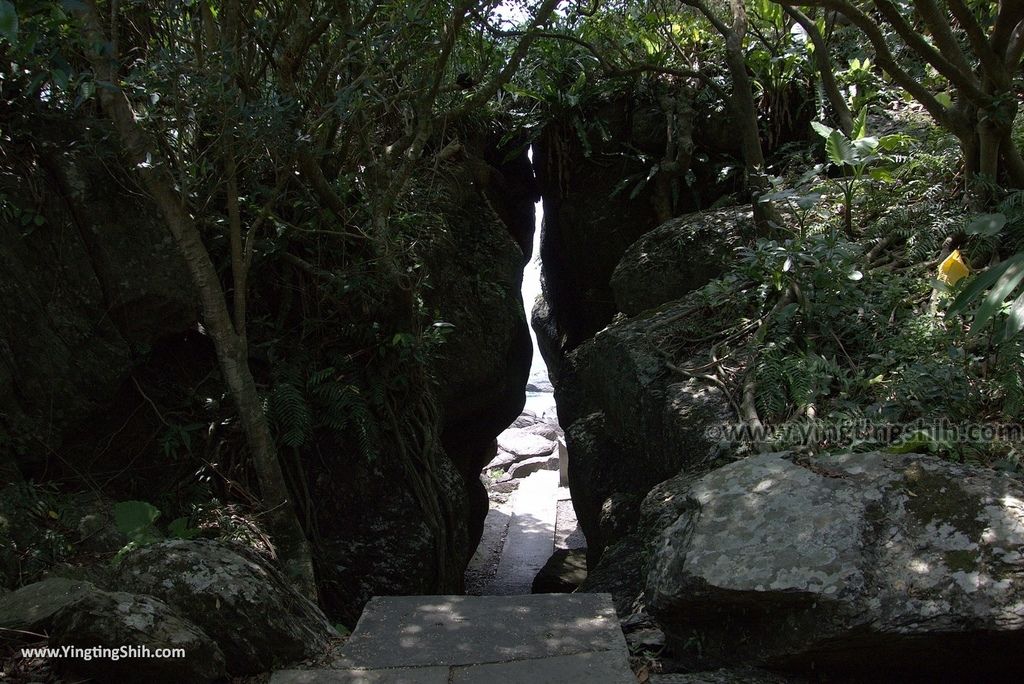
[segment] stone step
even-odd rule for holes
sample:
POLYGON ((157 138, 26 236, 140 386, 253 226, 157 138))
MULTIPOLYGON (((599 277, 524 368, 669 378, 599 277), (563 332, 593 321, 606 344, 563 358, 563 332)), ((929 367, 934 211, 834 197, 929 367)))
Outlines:
POLYGON ((629 667, 627 648, 609 594, 563 594, 559 595, 374 597, 367 605, 355 629, 331 669, 278 671, 271 677, 271 684, 319 684, 329 682, 369 684, 444 684, 450 682, 475 682, 521 684, 584 682, 595 684, 635 684, 636 679, 629 667))

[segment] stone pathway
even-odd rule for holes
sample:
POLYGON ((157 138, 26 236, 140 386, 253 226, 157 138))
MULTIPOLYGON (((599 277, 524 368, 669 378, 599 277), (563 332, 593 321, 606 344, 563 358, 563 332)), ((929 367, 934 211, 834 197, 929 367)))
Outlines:
POLYGON ((328 682, 370 684, 438 684, 484 682, 491 684, 549 684, 577 682, 596 684, 635 684, 636 680, 629 666, 627 649, 609 594, 555 594, 514 596, 439 596, 375 597, 368 603, 354 631, 331 669, 278 671, 271 677, 271 684, 320 684, 328 682))
POLYGON ((558 480, 558 473, 554 471, 539 471, 524 479, 510 499, 511 514, 503 548, 494 578, 484 593, 488 595, 514 595, 530 593, 533 579, 553 553, 556 527, 558 480))

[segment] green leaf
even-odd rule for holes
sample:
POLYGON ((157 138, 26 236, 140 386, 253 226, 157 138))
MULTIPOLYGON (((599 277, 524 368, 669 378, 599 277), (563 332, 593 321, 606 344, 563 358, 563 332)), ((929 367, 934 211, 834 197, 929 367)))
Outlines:
POLYGON ((947 108, 952 107, 953 101, 951 95, 947 92, 941 92, 937 94, 936 93, 935 98, 943 107, 947 108))
POLYGON ((1011 265, 1024 263, 1024 253, 1019 253, 1013 257, 985 271, 973 279, 961 293, 957 296, 947 312, 948 317, 962 312, 968 306, 986 289, 995 283, 1006 271, 1011 265))
POLYGON ((114 507, 114 517, 117 528, 131 541, 143 542, 152 540, 154 536, 153 524, 160 515, 160 511, 147 502, 131 500, 117 503, 114 507))
POLYGON ((827 140, 831 136, 834 131, 835 130, 817 121, 812 121, 811 124, 812 129, 819 135, 827 140))
POLYGON ((14 6, 9 0, 0 0, 0 37, 6 38, 11 45, 16 46, 19 26, 18 16, 14 6))
POLYGON ((971 336, 981 331, 1001 307, 1002 303, 1024 279, 1024 253, 1020 253, 1017 260, 1008 267, 988 293, 975 315, 975 319, 970 331, 971 336))
POLYGON ((189 526, 189 518, 183 516, 173 520, 167 525, 168 534, 172 537, 179 539, 190 539, 195 537, 199 534, 199 530, 189 526))
POLYGON ((1009 315, 1004 328, 1004 339, 1009 339, 1018 333, 1024 326, 1024 292, 1015 299, 1009 310, 1009 315))
POLYGON ((852 134, 852 139, 857 140, 866 137, 867 133, 867 106, 861 108, 854 123, 852 134))
POLYGON ((878 168, 876 169, 871 169, 869 172, 870 177, 877 180, 887 183, 895 181, 893 174, 887 169, 878 168))
POLYGON ((1007 223, 1007 217, 1001 213, 993 213, 976 216, 967 227, 966 232, 973 235, 993 236, 999 233, 1007 223))
POLYGON ((840 166, 847 164, 852 165, 858 160, 856 152, 850 141, 839 131, 833 130, 826 140, 826 151, 831 161, 835 164, 840 166))

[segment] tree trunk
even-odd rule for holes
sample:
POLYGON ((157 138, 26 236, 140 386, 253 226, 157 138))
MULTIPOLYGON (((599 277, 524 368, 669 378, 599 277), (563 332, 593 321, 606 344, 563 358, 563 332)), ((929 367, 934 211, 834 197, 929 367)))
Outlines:
POLYGON ((783 10, 801 26, 807 34, 814 47, 814 58, 820 81, 826 98, 835 113, 840 130, 848 137, 852 137, 854 123, 852 114, 840 90, 834 74, 834 68, 829 55, 828 46, 817 25, 812 19, 798 9, 786 4, 782 4, 783 10))
MULTIPOLYGON (((114 125, 129 163, 159 208, 185 262, 200 299, 205 326, 214 344, 221 371, 236 404, 247 442, 248 450, 259 479, 268 528, 285 569, 305 595, 316 600, 316 586, 309 543, 299 522, 294 504, 289 495, 270 430, 249 365, 243 339, 234 329, 216 269, 169 171, 169 165, 159 154, 138 123, 127 97, 117 85, 118 79, 114 65, 106 55, 91 51, 89 57, 98 80, 106 84, 96 90, 102 110, 114 125)), ((79 13, 84 25, 86 39, 94 46, 106 45, 94 6, 89 4, 79 13)))

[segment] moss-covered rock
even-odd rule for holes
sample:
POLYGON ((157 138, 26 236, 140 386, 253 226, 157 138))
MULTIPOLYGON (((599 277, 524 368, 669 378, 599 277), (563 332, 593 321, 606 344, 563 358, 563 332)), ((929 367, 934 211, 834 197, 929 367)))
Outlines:
POLYGON ((977 678, 1009 673, 1024 643, 1024 579, 1020 571, 1024 550, 1024 485, 1008 476, 915 454, 897 455, 874 452, 826 456, 807 461, 782 454, 755 455, 721 468, 693 482, 681 514, 661 536, 648 576, 647 593, 651 610, 664 627, 672 645, 683 652, 700 642, 706 663, 723 665, 736 662, 819 673, 864 673, 977 678))
POLYGON ((126 589, 160 598, 214 639, 223 651, 229 673, 237 676, 270 670, 273 666, 323 654, 336 632, 319 609, 290 586, 278 570, 258 555, 242 547, 209 540, 171 540, 144 547, 126 555, 119 570, 119 580, 126 589))
POLYGON ((200 628, 183 618, 162 601, 149 596, 94 589, 83 594, 61 609, 54 618, 49 643, 50 647, 75 649, 70 656, 52 660, 53 667, 64 674, 90 678, 98 682, 117 682, 155 684, 190 682, 198 684, 220 680, 226 676, 224 656, 217 645, 200 628), (85 649, 81 656, 76 656, 77 649, 85 649))
POLYGON ((701 287, 724 272, 733 257, 733 251, 754 234, 753 213, 749 205, 706 212, 699 212, 670 220, 641 237, 628 248, 613 272, 610 283, 618 310, 630 317, 677 298, 701 287))

